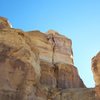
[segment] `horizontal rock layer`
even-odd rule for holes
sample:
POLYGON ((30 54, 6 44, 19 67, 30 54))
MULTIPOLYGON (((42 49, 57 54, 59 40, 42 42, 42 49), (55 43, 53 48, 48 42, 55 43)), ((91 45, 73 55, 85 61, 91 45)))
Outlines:
POLYGON ((74 89, 72 88, 70 89, 59 91, 53 91, 52 95, 50 95, 50 100, 97 100, 96 96, 95 98, 95 93, 94 89, 88 89, 84 88, 83 90, 83 88, 79 88, 75 89, 74 87, 74 89))

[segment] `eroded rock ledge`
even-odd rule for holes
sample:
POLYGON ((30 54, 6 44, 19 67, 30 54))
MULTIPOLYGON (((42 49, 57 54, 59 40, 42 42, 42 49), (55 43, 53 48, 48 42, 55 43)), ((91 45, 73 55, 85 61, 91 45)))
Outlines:
POLYGON ((73 61, 73 57, 72 44, 71 40, 66 37, 59 34, 58 32, 51 30, 45 33, 38 31, 23 32, 23 31, 16 29, 12 29, 7 21, 1 18, 0 19, 3 23, 0 23, 0 100, 96 100, 95 97, 95 93, 94 89, 87 89, 79 76, 77 69, 74 65, 73 61))

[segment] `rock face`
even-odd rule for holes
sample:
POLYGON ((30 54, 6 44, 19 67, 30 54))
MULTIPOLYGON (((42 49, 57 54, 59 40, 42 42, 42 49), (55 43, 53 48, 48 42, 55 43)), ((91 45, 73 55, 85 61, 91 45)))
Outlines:
POLYGON ((94 58, 93 56, 92 63, 92 69, 94 77, 96 88, 95 87, 96 93, 100 100, 100 51, 94 58))
MULTIPOLYGON (((77 68, 74 65, 73 59, 72 44, 71 40, 61 35, 57 32, 50 30, 46 33, 43 33, 39 31, 36 31, 24 32, 20 30, 10 28, 10 25, 6 23, 8 21, 4 18, 0 18, 2 22, 0 25, 0 100, 97 100, 95 97, 95 93, 94 89, 87 89, 78 74, 77 68)), ((96 81, 97 85, 99 85, 99 81, 96 81)), ((96 76, 100 74, 98 73, 96 76)), ((98 77, 97 79, 99 79, 99 75, 98 77)))
POLYGON ((29 98, 31 97, 28 95, 33 93, 34 84, 35 86, 39 80, 40 74, 40 68, 38 56, 37 54, 38 54, 35 48, 31 48, 28 43, 28 41, 29 40, 25 39, 25 34, 18 30, 10 29, 2 29, 4 30, 0 30, 0 92, 1 92, 0 96, 0 100, 30 100, 29 98), (9 94, 7 94, 6 95, 6 91, 8 92, 9 90, 9 94), (5 93, 3 94, 1 93, 5 91, 5 93), (8 95, 8 97, 6 96, 8 95), (14 99, 11 99, 12 98, 14 99))
POLYGON ((82 81, 79 76, 76 68, 73 64, 73 60, 70 55, 72 55, 71 40, 68 39, 61 35, 52 33, 45 34, 38 31, 28 32, 26 33, 19 30, 7 28, 4 29, 0 30, 0 98, 1 96, 2 100, 6 100, 8 98, 7 95, 9 95, 9 100, 39 100, 40 97, 44 100, 46 100, 48 96, 49 91, 53 90, 54 89, 61 89, 76 88, 85 87, 82 81), (62 59, 60 59, 60 55, 61 57, 62 59))
POLYGON ((56 32, 51 30, 50 30, 45 34, 38 31, 34 31, 28 32, 30 38, 34 46, 35 44, 36 48, 38 48, 40 54, 39 56, 40 60, 42 60, 52 63, 61 63, 72 64, 73 66, 73 57, 72 59, 73 55, 72 50, 72 45, 71 40, 67 38, 64 36, 63 36, 56 32), (60 59, 61 58, 63 59, 60 59))
POLYGON ((57 78, 57 87, 60 88, 64 89, 69 88, 76 88, 85 87, 83 83, 78 74, 76 67, 72 66, 74 65, 65 64, 57 63, 59 64, 55 64, 56 68, 56 70, 57 76, 56 74, 57 78))
POLYGON ((50 100, 97 100, 95 97, 94 93, 95 95, 95 93, 94 89, 80 88, 73 88, 75 89, 72 88, 70 89, 60 91, 56 91, 51 94, 53 95, 50 95, 50 100))
POLYGON ((72 45, 71 40, 65 37, 54 31, 49 30, 46 34, 45 34, 38 31, 32 31, 27 33, 29 38, 30 38, 31 42, 39 51, 39 57, 40 61, 41 71, 40 83, 45 86, 47 86, 53 88, 60 88, 64 89, 69 88, 74 88, 85 87, 83 83, 78 74, 77 69, 78 68, 74 67, 73 60, 72 55, 73 57, 72 49, 72 45))
POLYGON ((50 30, 47 32, 48 36, 47 36, 49 41, 51 44, 53 48, 53 58, 52 59, 53 63, 61 63, 72 64, 73 66, 73 56, 72 47, 72 43, 70 39, 66 38, 66 37, 59 34, 59 33, 52 30, 50 30))
POLYGON ((2 17, 0 17, 0 29, 7 28, 11 28, 12 26, 11 25, 6 18, 2 17))

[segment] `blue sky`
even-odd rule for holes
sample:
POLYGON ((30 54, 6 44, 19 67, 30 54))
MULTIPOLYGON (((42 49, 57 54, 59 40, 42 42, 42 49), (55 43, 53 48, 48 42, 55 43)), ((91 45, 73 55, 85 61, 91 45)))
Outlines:
POLYGON ((91 58, 96 55, 96 54, 100 49, 100 0, 0 0, 0 16, 2 16, 7 17, 12 24, 14 28, 17 28, 22 29, 26 31, 35 30, 39 30, 43 32, 45 32, 49 30, 49 29, 53 29, 68 37, 72 40, 73 44, 74 60, 75 66, 78 68, 79 72, 80 75, 87 87, 94 87, 95 83, 94 85, 93 77, 91 69, 91 58))

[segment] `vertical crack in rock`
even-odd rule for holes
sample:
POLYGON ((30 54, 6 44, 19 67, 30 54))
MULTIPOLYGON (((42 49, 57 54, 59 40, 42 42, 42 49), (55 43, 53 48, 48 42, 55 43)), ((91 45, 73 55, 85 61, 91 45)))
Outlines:
POLYGON ((53 47, 52 59, 52 63, 54 64, 54 60, 55 48, 56 45, 55 40, 52 34, 53 47))
MULTIPOLYGON (((0 100, 81 100, 96 100, 95 97, 94 89, 88 89, 83 87, 85 87, 78 74, 77 70, 74 66, 73 60, 73 56, 71 40, 67 38, 52 30, 51 30, 46 34, 41 33, 43 32, 36 31, 28 32, 24 32, 20 30, 10 28, 10 27, 6 22, 4 19, 0 18, 0 48, 0 100)), ((100 73, 99 69, 100 65, 100 57, 99 55, 95 61, 93 61, 93 71, 96 79, 96 84, 97 84, 95 93, 96 92, 99 96, 100 94, 100 85, 99 88, 100 82, 99 73, 100 73), (96 69, 94 69, 95 66, 96 69)))
POLYGON ((56 45, 54 37, 52 33, 51 32, 48 36, 48 39, 49 41, 52 45, 52 64, 54 64, 54 60, 55 48, 56 45))
POLYGON ((58 68, 54 63, 54 69, 56 80, 56 88, 58 88, 58 68))
POLYGON ((56 88, 58 88, 58 68, 55 63, 54 59, 55 51, 56 44, 55 39, 52 33, 50 34, 49 35, 49 41, 51 42, 52 46, 52 63, 54 66, 54 70, 56 81, 56 88))

